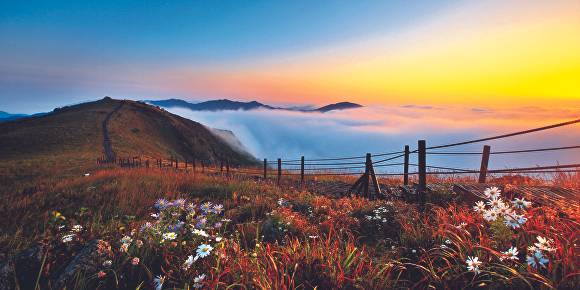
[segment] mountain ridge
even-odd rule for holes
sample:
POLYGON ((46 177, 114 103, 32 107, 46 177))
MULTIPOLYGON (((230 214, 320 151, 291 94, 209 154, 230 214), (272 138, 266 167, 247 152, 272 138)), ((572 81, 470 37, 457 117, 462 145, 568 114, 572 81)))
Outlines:
POLYGON ((214 112, 218 111, 241 110, 245 111, 258 109, 281 110, 303 112, 319 112, 324 113, 337 110, 343 110, 363 107, 362 105, 350 102, 340 102, 326 105, 318 108, 310 109, 295 107, 275 107, 256 101, 243 102, 226 99, 220 99, 207 101, 196 103, 189 102, 182 99, 170 98, 172 99, 156 100, 144 100, 144 102, 161 107, 170 108, 178 107, 185 108, 195 111, 210 111, 214 112))

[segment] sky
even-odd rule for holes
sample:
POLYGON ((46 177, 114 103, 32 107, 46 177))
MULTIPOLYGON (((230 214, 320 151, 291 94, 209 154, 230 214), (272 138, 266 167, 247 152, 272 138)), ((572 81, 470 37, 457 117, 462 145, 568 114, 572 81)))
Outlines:
POLYGON ((226 98, 241 100, 256 100, 272 104, 318 104, 347 100, 370 106, 424 106, 441 107, 462 106, 465 112, 474 109, 484 110, 541 108, 543 112, 533 119, 547 121, 563 110, 580 110, 580 1, 205 1, 0 1, 0 110, 16 113, 31 113, 50 110, 55 107, 109 96, 133 99, 160 99, 173 97, 191 100, 226 98))

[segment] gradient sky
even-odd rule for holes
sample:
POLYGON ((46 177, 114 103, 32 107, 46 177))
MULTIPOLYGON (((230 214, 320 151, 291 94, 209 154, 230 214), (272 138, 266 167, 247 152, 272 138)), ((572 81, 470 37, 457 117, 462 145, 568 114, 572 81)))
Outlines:
POLYGON ((0 2, 0 110, 27 113, 49 110, 57 106, 100 98, 105 95, 121 98, 144 99, 176 97, 193 100, 220 98, 255 100, 276 104, 317 104, 345 100, 369 104, 401 106, 407 104, 436 106, 459 105, 476 108, 533 107, 580 110, 580 1, 316 1, 218 1, 4 1, 0 2))

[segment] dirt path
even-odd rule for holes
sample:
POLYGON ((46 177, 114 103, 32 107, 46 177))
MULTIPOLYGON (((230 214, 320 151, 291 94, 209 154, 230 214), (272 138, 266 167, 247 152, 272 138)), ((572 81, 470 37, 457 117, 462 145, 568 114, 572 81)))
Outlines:
POLYGON ((124 103, 122 101, 115 109, 108 113, 102 123, 103 137, 103 148, 106 158, 108 162, 112 162, 116 160, 116 156, 112 148, 110 136, 109 137, 108 125, 109 121, 113 114, 120 110, 124 103))

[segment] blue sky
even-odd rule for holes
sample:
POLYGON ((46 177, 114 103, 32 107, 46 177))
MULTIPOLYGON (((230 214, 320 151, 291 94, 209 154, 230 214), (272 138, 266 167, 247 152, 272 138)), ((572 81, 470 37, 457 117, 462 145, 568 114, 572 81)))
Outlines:
POLYGON ((0 110, 17 113, 30 113, 50 110, 54 107, 102 98, 106 95, 116 98, 139 99, 179 98, 193 100, 224 98, 259 101, 271 104, 321 105, 341 101, 352 101, 367 105, 400 105, 445 106, 460 105, 479 108, 528 106, 565 108, 578 107, 580 100, 580 1, 490 0, 485 1, 0 1, 0 110))
POLYGON ((406 1, 1 1, 0 6, 0 97, 3 110, 29 113, 59 105, 97 98, 107 94, 118 94, 137 97, 149 94, 172 95, 163 88, 156 89, 147 86, 146 71, 161 70, 175 66, 186 67, 207 66, 279 56, 366 38, 373 35, 383 35, 419 22, 447 6, 447 2, 422 1, 413 3, 406 1))

